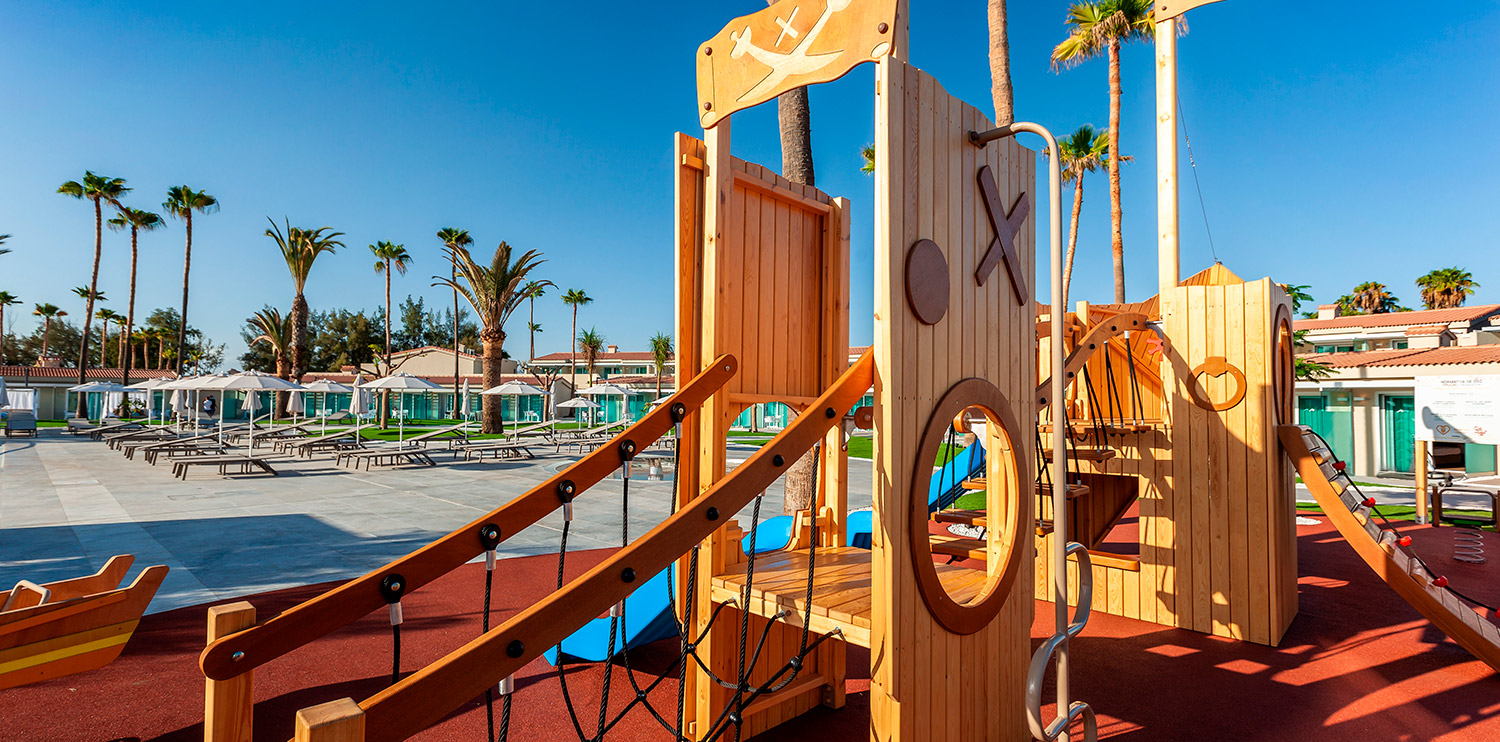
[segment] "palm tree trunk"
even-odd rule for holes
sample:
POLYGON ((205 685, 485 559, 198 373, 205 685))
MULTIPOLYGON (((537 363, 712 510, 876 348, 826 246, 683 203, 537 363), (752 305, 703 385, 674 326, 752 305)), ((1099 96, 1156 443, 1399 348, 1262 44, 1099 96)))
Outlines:
MULTIPOLYGON (((460 385, 459 332, 459 296, 456 286, 456 256, 451 265, 451 280, 455 286, 453 290, 453 316, 452 320, 453 340, 454 385, 453 392, 453 420, 463 420, 466 410, 461 411, 459 407, 461 402, 460 385)), ((484 409, 488 409, 488 403, 482 403, 484 409)), ((485 366, 487 373, 488 363, 486 358, 485 366)), ((486 385, 485 389, 492 388, 486 385)))
POLYGON ((5 347, 6 337, 4 321, 4 304, 0 304, 0 365, 4 365, 5 357, 5 347))
POLYGON ((1068 304, 1068 299, 1077 241, 1079 222, 1083 200, 1082 179, 1083 175, 1080 171, 1075 178, 1075 195, 1070 226, 1068 247, 1066 256, 1063 280, 1063 305, 1059 311, 1066 311, 1068 304))
MULTIPOLYGON (((385 304, 386 308, 385 327, 385 370, 387 374, 391 373, 391 315, 390 280, 391 261, 385 260, 385 304)), ((388 429, 389 405, 390 395, 387 389, 381 396, 380 403, 381 429, 388 429)))
POLYGON ((101 320, 101 329, 99 368, 108 368, 107 357, 108 333, 108 320, 101 320))
POLYGON ((662 395, 662 368, 660 364, 657 366, 656 381, 656 393, 655 395, 656 399, 660 399, 662 395))
POLYGON ((529 354, 528 363, 534 362, 535 356, 534 304, 535 296, 534 294, 529 297, 529 319, 528 323, 529 341, 529 354))
POLYGON ((184 367, 186 331, 188 324, 189 279, 190 271, 192 240, 192 210, 188 209, 185 216, 186 235, 182 301, 177 342, 177 364, 176 371, 178 376, 182 376, 184 367))
POLYGON ((1014 110, 1013 91, 1010 68, 1008 37, 1007 0, 988 0, 989 56, 992 81, 992 96, 996 118, 995 122, 998 127, 1014 122, 1014 110))
MULTIPOLYGON (((577 337, 576 329, 578 305, 574 304, 572 308, 572 328, 570 346, 571 351, 570 356, 569 379, 574 387, 574 391, 577 392, 576 371, 577 337)), ((577 415, 575 411, 575 420, 577 415)))
POLYGON ((122 337, 123 343, 126 348, 126 354, 122 361, 123 385, 129 386, 134 350, 132 341, 134 329, 134 310, 137 282, 138 241, 138 229, 132 223, 131 238, 131 259, 130 282, 127 312, 126 330, 122 337))
MULTIPOLYGON (((482 375, 484 389, 490 389, 502 384, 502 364, 504 333, 498 333, 498 337, 493 337, 486 331, 482 336, 483 344, 482 375)), ((498 395, 482 395, 481 432, 485 434, 503 433, 502 427, 503 399, 498 395)))
POLYGON ((307 359, 306 336, 308 324, 308 306, 303 293, 299 290, 295 295, 290 314, 290 322, 292 331, 290 357, 293 381, 299 381, 306 370, 307 359))
POLYGON ((51 317, 44 317, 44 329, 42 343, 41 357, 43 358, 47 357, 49 348, 50 327, 51 317))
MULTIPOLYGON (((99 198, 94 198, 94 204, 96 215, 96 241, 91 279, 89 286, 89 295, 87 299, 78 361, 79 367, 79 385, 86 383, 86 371, 88 367, 88 348, 92 317, 94 310, 98 275, 102 251, 102 206, 99 198)), ((79 394, 75 416, 82 418, 87 415, 87 404, 86 395, 79 394)))
POLYGON ((1112 227, 1112 250, 1115 292, 1115 303, 1126 303, 1123 250, 1122 215, 1119 164, 1119 136, 1121 109, 1120 46, 1119 37, 1112 37, 1108 45, 1110 110, 1108 167, 1109 171, 1112 227))

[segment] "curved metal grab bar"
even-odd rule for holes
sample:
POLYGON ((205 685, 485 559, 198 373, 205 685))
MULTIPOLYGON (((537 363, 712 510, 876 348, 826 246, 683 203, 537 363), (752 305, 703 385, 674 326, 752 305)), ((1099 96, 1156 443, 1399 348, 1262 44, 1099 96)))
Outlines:
POLYGON ((1056 739, 1080 716, 1084 719, 1086 742, 1096 742, 1097 727, 1092 708, 1078 700, 1070 704, 1066 714, 1060 714, 1044 726, 1041 720, 1041 704, 1042 688, 1048 668, 1057 650, 1064 647, 1068 640, 1076 636, 1085 628, 1091 614, 1092 592, 1092 564, 1087 550, 1081 543, 1069 542, 1065 548, 1065 555, 1078 555, 1079 594, 1074 617, 1063 632, 1056 633, 1043 643, 1034 654, 1027 674, 1026 693, 1028 726, 1034 738, 1049 742, 1056 739))

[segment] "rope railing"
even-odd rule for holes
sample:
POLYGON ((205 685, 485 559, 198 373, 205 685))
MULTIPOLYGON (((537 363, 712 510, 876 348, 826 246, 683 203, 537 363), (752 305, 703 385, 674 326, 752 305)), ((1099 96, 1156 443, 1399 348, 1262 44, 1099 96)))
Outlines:
MULTIPOLYGON (((868 351, 801 415, 749 459, 654 528, 562 588, 460 648, 361 703, 367 740, 402 740, 422 730, 511 675, 595 617, 629 597, 640 579, 659 573, 725 524, 726 519, 756 499, 798 459, 833 429, 873 382, 874 356, 868 351)), ((785 685, 786 676, 800 671, 800 659, 795 657, 756 688, 743 680, 754 661, 741 662, 736 694, 703 738, 714 739, 732 728, 738 731, 745 707, 763 695, 785 685)), ((826 635, 804 645, 802 653, 811 652, 826 635)), ((600 736, 615 723, 601 716, 600 736)), ((555 498, 551 509, 561 506, 555 498)))
POLYGON ((644 448, 668 432, 688 411, 697 409, 732 378, 738 366, 734 356, 724 355, 687 383, 677 393, 616 436, 610 445, 603 445, 545 481, 493 511, 414 552, 292 608, 266 622, 210 643, 200 657, 200 666, 207 679, 225 680, 241 675, 347 625, 386 605, 399 606, 400 595, 412 592, 464 564, 545 517, 564 503, 606 478, 627 460, 620 444, 630 441, 644 448))

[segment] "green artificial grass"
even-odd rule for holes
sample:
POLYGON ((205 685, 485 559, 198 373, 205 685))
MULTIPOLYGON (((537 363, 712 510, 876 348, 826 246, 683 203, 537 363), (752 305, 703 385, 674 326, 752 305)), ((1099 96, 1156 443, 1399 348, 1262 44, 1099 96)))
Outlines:
MULTIPOLYGON (((1395 505, 1377 505, 1375 509, 1380 516, 1393 520, 1415 521, 1416 511, 1415 506, 1395 505)), ((1450 517, 1460 521, 1486 522, 1490 520, 1490 512, 1449 508, 1444 508, 1445 517, 1450 517)), ((1314 503, 1299 502, 1295 505, 1300 513, 1325 515, 1324 509, 1314 503)))

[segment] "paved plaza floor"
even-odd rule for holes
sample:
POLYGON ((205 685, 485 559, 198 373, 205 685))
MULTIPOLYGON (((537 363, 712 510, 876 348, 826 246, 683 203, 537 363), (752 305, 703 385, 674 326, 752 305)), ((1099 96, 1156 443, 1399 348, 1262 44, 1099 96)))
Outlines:
MULTIPOLYGON (((34 439, 0 440, 0 585, 11 586, 19 579, 46 582, 94 572, 113 554, 130 553, 137 557, 129 579, 144 566, 163 563, 172 568, 149 612, 229 599, 251 593, 354 577, 410 552, 500 506, 577 459, 541 446, 536 461, 462 462, 439 454, 437 467, 408 466, 357 471, 336 467, 330 455, 308 460, 279 455, 272 462, 281 475, 221 476, 199 467, 184 481, 173 478, 170 465, 128 460, 102 443, 49 430, 34 439)), ((569 538, 569 550, 620 546, 622 534, 622 480, 612 477, 578 498, 569 538)), ((633 539, 669 515, 672 482, 648 480, 638 466, 630 483, 630 531, 633 539)), ((558 511, 501 544, 500 557, 553 553, 558 549, 563 517, 558 511)), ((867 462, 851 462, 851 491, 870 492, 870 469, 867 462)), ((783 493, 779 482, 767 491, 761 517, 781 514, 783 493)), ((730 460, 742 459, 754 449, 731 448, 730 460)))

